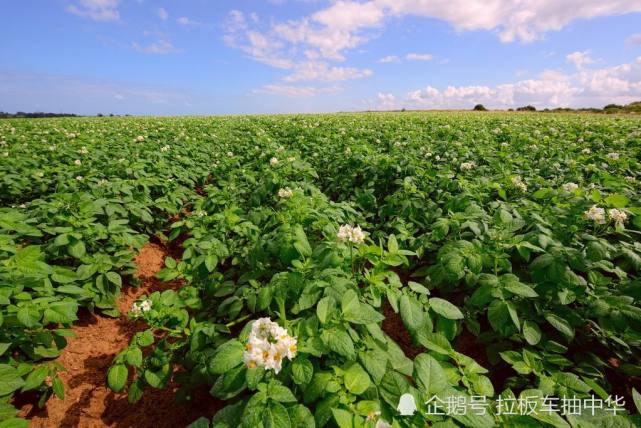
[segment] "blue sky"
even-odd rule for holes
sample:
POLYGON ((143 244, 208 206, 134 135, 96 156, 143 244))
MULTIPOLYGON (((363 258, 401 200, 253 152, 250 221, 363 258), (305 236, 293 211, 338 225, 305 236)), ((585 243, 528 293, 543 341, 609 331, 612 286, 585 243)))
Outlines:
POLYGON ((538 107, 592 106, 641 100, 641 0, 531 0, 527 2, 503 0, 138 0, 33 0, 4 2, 0 24, 0 110, 169 115, 345 111, 371 109, 417 108, 469 108, 479 102, 496 109, 532 104, 538 107))

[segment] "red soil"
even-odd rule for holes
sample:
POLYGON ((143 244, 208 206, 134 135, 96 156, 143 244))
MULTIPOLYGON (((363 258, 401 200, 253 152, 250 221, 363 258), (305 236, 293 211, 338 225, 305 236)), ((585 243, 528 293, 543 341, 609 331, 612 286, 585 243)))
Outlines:
POLYGON ((76 337, 70 338, 58 361, 68 370, 60 375, 65 387, 65 399, 61 400, 54 396, 49 399, 45 408, 39 409, 32 404, 23 405, 20 416, 31 419, 31 428, 48 427, 134 427, 138 428, 183 427, 202 416, 212 416, 219 402, 212 397, 204 397, 191 406, 182 406, 174 403, 175 388, 160 390, 148 388, 139 402, 133 405, 128 404, 126 393, 113 393, 106 385, 106 374, 115 355, 129 344, 131 338, 138 331, 144 330, 144 323, 129 321, 126 315, 135 300, 140 296, 154 291, 180 287, 180 282, 162 283, 153 277, 163 266, 167 251, 158 244, 147 244, 135 260, 138 268, 137 275, 141 283, 140 287, 124 287, 118 305, 122 314, 118 319, 93 315, 87 311, 80 312, 78 321, 73 327, 76 337))

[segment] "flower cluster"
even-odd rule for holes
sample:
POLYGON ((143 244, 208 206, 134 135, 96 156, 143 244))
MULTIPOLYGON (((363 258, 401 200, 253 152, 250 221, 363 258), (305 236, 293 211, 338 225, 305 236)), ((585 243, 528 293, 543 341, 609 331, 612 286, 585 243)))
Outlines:
POLYGON ((564 191, 569 193, 573 192, 578 189, 579 186, 575 183, 571 182, 570 182, 563 184, 563 186, 562 187, 564 191))
POLYGON ((80 159, 76 159, 74 162, 74 164, 78 166, 82 165, 82 161, 80 159))
POLYGON ((581 151, 583 155, 584 154, 589 154, 591 153, 591 149, 589 148, 585 148, 581 151))
POLYGON ((291 157, 287 157, 287 161, 290 162, 294 162, 296 158, 293 156, 289 156, 291 157))
POLYGON ((132 306, 131 313, 132 311, 133 316, 137 316, 136 317, 141 315, 145 312, 149 312, 150 311, 152 307, 152 303, 150 300, 146 299, 141 302, 135 302, 132 306))
POLYGON ((269 162, 270 162, 271 167, 272 166, 274 166, 278 165, 279 161, 276 157, 272 157, 269 162))
POLYGON ((337 236, 341 241, 345 241, 349 240, 350 242, 357 243, 362 243, 365 238, 365 233, 361 230, 360 226, 353 227, 347 224, 340 226, 337 236))
POLYGON ((461 162, 460 169, 462 171, 467 171, 472 169, 475 167, 475 163, 473 162, 463 162, 462 164, 461 162))
POLYGON ((88 150, 86 146, 82 146, 78 151, 79 154, 87 154, 89 153, 88 150))
POLYGON ((249 368, 263 367, 267 370, 273 369, 276 374, 282 369, 282 363, 284 358, 291 360, 295 357, 297 350, 297 339, 289 335, 286 329, 281 327, 276 323, 267 318, 261 318, 253 321, 247 344, 243 355, 243 362, 249 368))
POLYGON ((512 177, 511 182, 513 186, 522 192, 526 192, 528 188, 526 184, 525 184, 520 176, 514 176, 516 177, 512 177))
POLYGON ((162 152, 168 152, 170 150, 170 146, 168 145, 166 145, 160 148, 161 153, 162 152))
POLYGON ((286 188, 280 188, 278 192, 278 195, 280 198, 287 199, 293 196, 293 191, 288 187, 284 187, 286 188))
POLYGON ((617 209, 611 209, 609 210, 608 211, 608 215, 610 219, 614 221, 616 226, 619 227, 623 227, 624 224, 627 219, 627 215, 624 211, 617 209))
POLYGON ((592 205, 585 213, 586 218, 593 221, 598 224, 603 224, 606 222, 605 217, 605 209, 601 208, 596 205, 592 205))
POLYGON ((134 141, 137 142, 143 142, 145 139, 145 137, 143 136, 137 136, 134 141))
POLYGON ((613 160, 619 160, 620 156, 620 154, 616 152, 612 152, 607 154, 607 158, 613 160))

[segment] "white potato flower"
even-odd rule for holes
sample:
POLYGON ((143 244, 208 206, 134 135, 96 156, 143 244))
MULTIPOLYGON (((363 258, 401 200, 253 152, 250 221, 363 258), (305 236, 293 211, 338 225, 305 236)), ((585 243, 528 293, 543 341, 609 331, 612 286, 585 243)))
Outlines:
POLYGON ((570 182, 563 184, 562 187, 564 191, 569 193, 573 192, 578 189, 579 186, 576 183, 570 182))
POLYGON ((278 196, 281 198, 285 199, 289 198, 293 196, 293 191, 288 187, 284 187, 286 188, 280 188, 278 192, 278 196))
POLYGON ((512 177, 511 182, 513 186, 522 192, 526 192, 528 188, 526 184, 525 184, 520 176, 514 176, 516 177, 512 177))
POLYGON ((591 153, 591 149, 589 148, 585 148, 582 150, 582 154, 589 154, 591 153))
POLYGON ((616 226, 618 227, 622 227, 627 219, 627 215, 624 211, 617 209, 612 209, 608 210, 608 215, 611 220, 615 221, 616 226))
POLYGON ((170 150, 170 146, 168 145, 166 145, 160 148, 161 153, 162 152, 168 152, 170 150))
POLYGON ((463 162, 462 164, 461 162, 460 169, 462 171, 467 171, 472 169, 475 167, 475 163, 473 162, 463 162))
POLYGON ((287 161, 290 162, 294 162, 296 158, 292 156, 288 157, 287 156, 287 161))
POLYGON ((78 181, 82 181, 84 178, 85 177, 78 175, 80 176, 76 176, 75 179, 78 181))
POLYGON ((280 327, 277 323, 273 322, 268 318, 259 318, 252 323, 251 329, 243 356, 243 362, 249 368, 263 367, 267 370, 274 370, 275 373, 279 373, 282 368, 282 363, 285 358, 291 360, 294 358, 297 352, 297 339, 289 335, 286 329, 280 327))
POLYGON ((78 151, 79 154, 88 154, 88 150, 87 147, 83 146, 78 151))
POLYGON ((132 306, 132 307, 131 311, 134 316, 139 316, 143 314, 145 312, 149 312, 152 308, 152 303, 150 300, 146 299, 141 302, 135 302, 132 306))
POLYGON ((278 165, 279 161, 276 157, 272 157, 269 162, 271 166, 275 166, 278 165))
POLYGON ((592 205, 585 213, 585 215, 588 220, 591 220, 598 224, 603 224, 606 222, 605 215, 605 211, 604 209, 597 206, 598 205, 592 205))
POLYGON ((616 152, 612 152, 607 154, 607 158, 613 160, 619 160, 620 156, 620 154, 616 152))
POLYGON ((77 159, 74 161, 75 165, 79 166, 82 165, 82 161, 79 159, 77 159))
POLYGON ((136 137, 134 141, 137 142, 143 142, 145 139, 145 137, 141 135, 140 135, 136 137))
POLYGON ((359 244, 363 242, 365 238, 366 234, 359 226, 353 227, 350 225, 341 225, 337 234, 338 239, 342 241, 348 241, 359 244))

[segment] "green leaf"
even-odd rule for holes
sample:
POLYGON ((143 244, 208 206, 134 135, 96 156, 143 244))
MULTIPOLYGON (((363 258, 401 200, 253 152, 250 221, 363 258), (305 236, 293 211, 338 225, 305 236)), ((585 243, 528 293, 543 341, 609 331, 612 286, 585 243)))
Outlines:
POLYGON ((231 369, 241 364, 242 362, 242 357, 244 350, 244 346, 237 339, 232 339, 219 347, 213 357, 209 360, 208 369, 211 374, 222 374, 231 369))
POLYGON ((341 302, 341 308, 343 315, 357 310, 359 305, 358 295, 354 290, 350 289, 343 294, 341 302))
POLYGON ((21 419, 16 417, 12 417, 12 418, 7 419, 0 422, 0 428, 29 428, 29 421, 24 419, 21 419))
POLYGON ((43 366, 38 367, 34 370, 28 375, 22 388, 22 391, 28 391, 37 388, 42 385, 44 381, 48 374, 49 370, 46 365, 41 365, 43 366))
POLYGON ((541 338, 541 331, 537 324, 532 321, 526 320, 523 324, 523 335, 526 340, 530 345, 534 345, 538 344, 541 338))
POLYGON ((209 428, 210 426, 210 422, 208 418, 204 417, 200 417, 195 421, 188 425, 187 428, 209 428))
POLYGON ((355 351, 353 342, 351 338, 347 332, 343 330, 337 329, 333 329, 325 332, 324 339, 327 345, 330 349, 338 354, 347 358, 352 362, 355 358, 355 351))
POLYGON ((430 308, 435 312, 440 315, 448 319, 456 320, 464 318, 464 316, 460 309, 448 301, 440 298, 435 297, 429 299, 430 308))
POLYGON ((64 400, 65 394, 64 385, 61 379, 57 376, 53 379, 52 388, 54 393, 60 400, 64 400))
POLYGON ((137 334, 137 340, 136 340, 138 344, 139 345, 143 347, 149 346, 154 343, 154 339, 153 332, 150 330, 145 330, 145 331, 137 334))
POLYGON ((143 361, 143 357, 142 350, 138 347, 132 347, 127 350, 126 355, 126 359, 128 364, 135 367, 139 367, 141 366, 143 361))
POLYGON ((425 325, 426 321, 426 315, 418 301, 410 296, 403 294, 400 299, 399 303, 399 307, 402 320, 405 325, 411 332, 415 332, 425 325))
POLYGON ((13 367, 9 365, 5 364, 0 364, 0 397, 7 395, 20 388, 24 385, 24 381, 20 375, 19 371, 13 367))
POLYGON ((517 295, 531 298, 538 297, 538 293, 533 289, 527 285, 520 282, 512 281, 514 282, 508 282, 504 287, 505 289, 514 294, 517 295))
POLYGON ((0 356, 1 356, 8 350, 11 345, 11 343, 0 343, 0 356))
POLYGON ((151 387, 159 389, 163 387, 163 376, 164 378, 163 373, 150 370, 145 370, 144 373, 144 378, 145 380, 151 387))
POLYGON ((310 410, 302 404, 298 404, 287 409, 291 420, 292 428, 315 428, 315 420, 310 410))
POLYGON ((80 259, 86 254, 86 250, 85 245, 83 241, 76 241, 76 242, 70 245, 69 245, 68 249, 69 255, 77 259, 80 259))
POLYGON ((381 322, 385 317, 368 304, 364 303, 361 303, 357 301, 355 305, 350 306, 347 312, 344 313, 344 319, 352 323, 357 324, 377 324, 381 322))
POLYGON ((290 389, 283 385, 278 383, 271 383, 268 387, 267 394, 270 400, 274 400, 279 402, 286 403, 296 402, 297 400, 293 393, 292 393, 290 389))
POLYGON ((414 364, 414 379, 416 379, 418 385, 424 393, 430 396, 437 394, 444 389, 449 386, 447 379, 447 375, 437 360, 428 354, 424 353, 415 357, 414 364))
POLYGON ((127 367, 123 364, 115 364, 108 369, 107 380, 108 386, 115 392, 121 392, 124 388, 126 384, 128 376, 128 372, 127 367))
POLYGON ((277 402, 271 401, 265 410, 263 418, 263 422, 264 428, 287 428, 291 427, 291 422, 286 408, 281 404, 277 402))
POLYGON ((641 415, 641 394, 634 388, 632 388, 632 392, 633 400, 637 409, 637 410, 641 415))
POLYGON ((339 428, 354 428, 353 419, 353 414, 348 411, 341 409, 332 408, 331 410, 334 418, 339 428))
POLYGON ((58 302, 54 302, 48 305, 44 312, 43 322, 44 324, 55 323, 70 323, 77 320, 76 313, 78 309, 78 305, 77 302, 63 301, 58 302))
POLYGON ((38 325, 41 317, 40 313, 37 309, 33 308, 25 307, 20 307, 17 312, 17 318, 19 322, 28 328, 32 328, 38 325))
POLYGON ((121 288, 122 285, 122 280, 121 276, 117 273, 112 271, 106 273, 106 276, 109 281, 114 284, 121 288))
POLYGON ((574 330, 568 321, 552 313, 545 314, 545 319, 556 329, 560 332, 567 338, 570 340, 574 337, 574 330))
POLYGON ((317 305, 316 312, 320 322, 324 325, 327 321, 327 318, 334 306, 334 299, 329 296, 323 298, 319 301, 317 305))
POLYGON ((295 383, 299 385, 303 385, 309 383, 313 376, 314 368, 311 362, 307 358, 298 357, 293 361, 292 366, 292 378, 295 383))
POLYGON ((345 371, 344 376, 345 385, 348 390, 349 391, 354 394, 359 395, 363 393, 368 389, 371 384, 369 376, 359 363, 354 363, 345 371))
POLYGON ((604 201, 610 206, 616 208, 623 208, 629 203, 629 199, 625 196, 620 194, 615 193, 606 197, 604 201))

